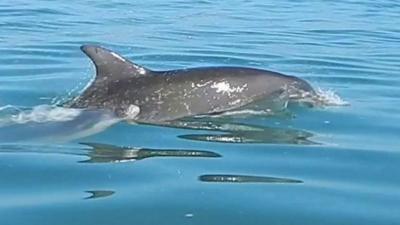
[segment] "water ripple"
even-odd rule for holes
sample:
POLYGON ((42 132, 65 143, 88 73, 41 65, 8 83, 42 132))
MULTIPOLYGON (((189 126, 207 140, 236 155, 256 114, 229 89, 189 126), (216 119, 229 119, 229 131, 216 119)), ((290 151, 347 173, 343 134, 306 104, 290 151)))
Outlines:
POLYGON ((394 175, 400 166, 399 143, 400 55, 399 2, 388 0, 340 1, 220 1, 202 0, 96 1, 2 0, 0 5, 0 177, 3 181, 0 190, 1 224, 113 224, 117 221, 121 224, 325 224, 397 224, 400 219, 398 210, 400 178, 394 175), (159 126, 112 121, 101 133, 96 125, 103 116, 88 110, 68 121, 53 104, 77 95, 93 76, 94 70, 89 60, 78 48, 83 44, 98 44, 115 50, 135 62, 156 70, 219 65, 246 66, 272 70, 307 79, 316 89, 333 90, 331 99, 338 95, 351 105, 346 107, 318 107, 310 108, 291 105, 283 113, 240 116, 228 115, 202 118, 159 126))

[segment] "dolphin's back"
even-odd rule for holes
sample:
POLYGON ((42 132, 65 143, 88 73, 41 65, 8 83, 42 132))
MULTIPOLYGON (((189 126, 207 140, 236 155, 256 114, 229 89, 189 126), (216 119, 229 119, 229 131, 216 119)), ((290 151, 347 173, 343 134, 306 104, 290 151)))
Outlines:
POLYGON ((113 111, 119 116, 124 117, 128 115, 132 108, 138 110, 135 120, 142 122, 158 122, 178 119, 183 117, 201 114, 217 113, 234 109, 281 92, 285 88, 296 85, 303 88, 313 90, 306 82, 298 78, 266 70, 241 67, 207 67, 162 71, 153 71, 135 64, 111 51, 97 46, 85 46, 81 49, 91 58, 96 67, 96 77, 92 84, 72 103, 70 107, 85 108, 94 108, 109 109, 113 111))
POLYGON ((235 67, 207 67, 203 68, 196 68, 156 72, 153 77, 139 78, 140 82, 136 79, 138 83, 132 86, 146 86, 146 88, 132 89, 132 93, 127 94, 136 100, 132 103, 138 105, 141 111, 137 118, 139 121, 154 121, 173 120, 181 117, 222 112, 244 106, 252 102, 271 96, 282 91, 283 86, 291 81, 293 77, 269 71, 251 68, 235 67), (145 85, 148 81, 152 85, 145 85))

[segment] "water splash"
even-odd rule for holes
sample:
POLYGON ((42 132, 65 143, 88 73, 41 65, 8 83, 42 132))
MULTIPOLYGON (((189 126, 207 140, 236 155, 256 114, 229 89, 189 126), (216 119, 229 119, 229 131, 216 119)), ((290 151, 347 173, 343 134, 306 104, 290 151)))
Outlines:
POLYGON ((317 87, 316 92, 316 97, 314 97, 314 101, 318 104, 316 105, 325 106, 346 106, 350 105, 350 103, 342 99, 337 93, 330 89, 325 90, 319 87, 317 87))
POLYGON ((40 141, 49 142, 64 142, 92 135, 98 133, 119 122, 122 118, 117 118, 112 112, 101 110, 92 110, 65 108, 48 105, 39 105, 32 108, 7 105, 0 107, 0 141, 9 142, 40 141))
POLYGON ((3 105, 5 106, 0 106, 0 118, 4 116, 12 114, 16 114, 22 111, 23 109, 24 108, 20 106, 8 105, 3 105))
POLYGON ((319 107, 340 106, 346 106, 350 105, 350 103, 344 100, 334 91, 330 89, 323 89, 319 87, 315 88, 315 94, 311 95, 305 95, 304 97, 296 99, 295 103, 296 102, 303 104, 310 105, 315 107, 319 107))
POLYGON ((78 109, 65 108, 48 105, 39 105, 29 109, 25 107, 14 106, 10 105, 0 107, 0 125, 3 124, 15 123, 20 124, 25 124, 29 122, 41 123, 50 122, 57 122, 70 121, 79 116, 82 110, 78 109))
POLYGON ((58 96, 55 97, 51 99, 51 104, 54 105, 62 105, 68 102, 74 101, 74 99, 75 99, 81 95, 93 82, 95 78, 96 77, 92 75, 92 68, 90 67, 94 66, 90 63, 89 62, 89 66, 86 72, 85 71, 81 77, 80 75, 79 81, 74 87, 68 90, 67 91, 64 95, 58 96))

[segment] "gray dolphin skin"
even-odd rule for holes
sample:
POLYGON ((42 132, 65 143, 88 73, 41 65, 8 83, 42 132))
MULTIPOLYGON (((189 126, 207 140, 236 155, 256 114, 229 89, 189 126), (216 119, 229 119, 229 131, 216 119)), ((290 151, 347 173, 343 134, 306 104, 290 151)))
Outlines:
POLYGON ((96 68, 96 77, 89 87, 67 106, 74 108, 106 109, 114 112, 117 116, 134 120, 138 122, 153 123, 160 123, 190 116, 205 114, 215 114, 240 108, 255 102, 285 93, 293 100, 309 95, 315 94, 313 88, 305 81, 299 78, 261 69, 238 67, 208 67, 183 69, 163 71, 154 71, 133 63, 114 52, 99 46, 89 45, 84 45, 80 48, 93 62, 96 68))

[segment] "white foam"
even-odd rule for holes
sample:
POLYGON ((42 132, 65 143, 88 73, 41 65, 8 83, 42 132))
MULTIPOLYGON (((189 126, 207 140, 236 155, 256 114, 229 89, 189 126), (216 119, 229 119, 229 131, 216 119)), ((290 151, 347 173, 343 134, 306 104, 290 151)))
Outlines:
POLYGON ((16 114, 11 115, 9 119, 11 123, 12 122, 22 124, 30 122, 44 123, 45 122, 55 122, 68 121, 72 120, 80 114, 82 110, 76 109, 58 107, 47 105, 40 105, 36 106, 30 110, 23 110, 16 114))
POLYGON ((18 106, 10 105, 3 105, 5 106, 0 106, 0 112, 10 110, 15 110, 20 111, 18 106))
POLYGON ((90 111, 78 109, 65 108, 48 105, 40 105, 32 108, 18 107, 10 105, 0 106, 0 127, 4 127, 16 125, 23 125, 17 129, 26 129, 30 132, 39 132, 38 135, 18 137, 16 140, 20 141, 29 140, 54 141, 61 142, 73 140, 95 134, 102 131, 116 123, 120 122, 122 118, 117 118, 114 114, 107 111, 90 111), (49 126, 53 129, 46 130, 49 126))
POLYGON ((328 89, 329 90, 324 90, 319 87, 317 87, 316 90, 317 96, 313 98, 313 99, 317 105, 326 106, 345 106, 350 105, 350 103, 346 101, 345 101, 336 93, 332 90, 328 89))

